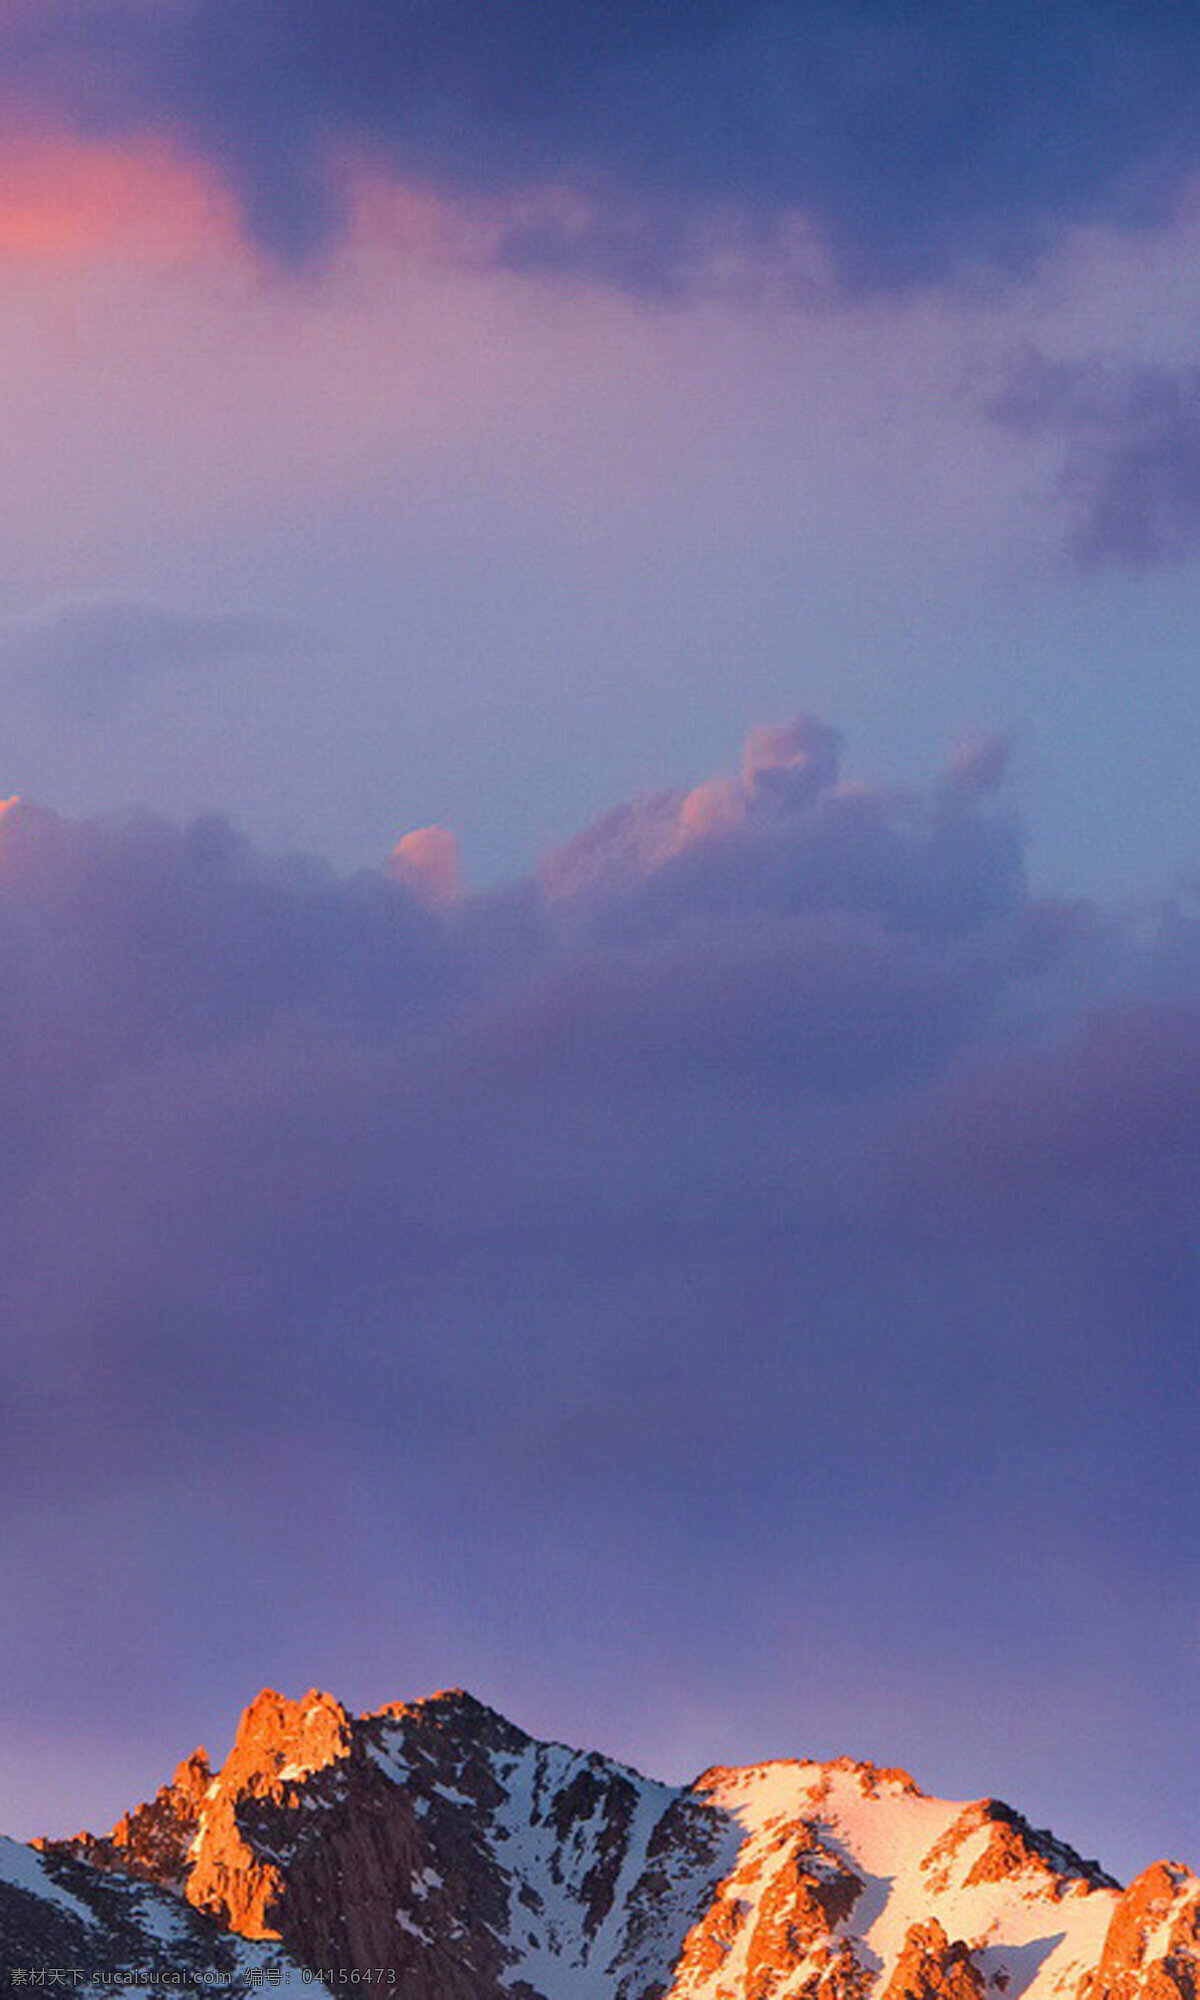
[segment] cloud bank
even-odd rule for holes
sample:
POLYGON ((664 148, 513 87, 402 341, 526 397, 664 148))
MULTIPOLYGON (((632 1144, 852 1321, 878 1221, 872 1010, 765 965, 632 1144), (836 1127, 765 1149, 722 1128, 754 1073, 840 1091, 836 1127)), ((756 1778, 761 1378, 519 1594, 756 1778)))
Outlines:
MULTIPOLYGON (((197 1673, 243 1657, 279 1589, 418 1606, 457 1654, 482 1622, 501 1651, 549 1616, 603 1661, 619 1641, 591 1612, 620 1589, 623 1637, 649 1687, 681 1643, 738 1680, 739 1622, 765 1601, 807 1606, 805 1647, 860 1662, 844 1671, 890 1713, 868 1659, 975 1700, 1035 1648, 1041 1688, 1072 1690, 1054 1728, 1089 1731, 1087 1689, 1158 1685, 1162 1703, 1127 1719, 1147 1783, 1161 1783, 1189 1656, 1183 1634, 1114 1607, 1179 1588, 1193 1549, 1178 1503, 1194 1460, 1184 1389, 1200 1294, 1194 1223, 1200 1164, 1200 916, 1181 902, 1141 925, 1029 894, 1017 830, 997 798, 1003 746, 976 741, 922 794, 848 779, 837 733, 806 717, 750 734, 738 773, 628 802, 507 889, 465 894, 443 829, 400 842, 400 864, 347 880, 311 860, 269 860, 215 819, 181 827, 141 817, 73 823, 19 801, 0 817, 0 1302, 7 1445, 0 1471, 18 1593, 44 1607, 43 1581, 95 1528, 103 1592, 82 1582, 44 1609, 6 1670, 14 1713, 61 1694, 44 1640, 148 1673, 174 1617, 212 1595, 211 1626, 186 1640, 197 1673), (669 1583, 677 1569, 728 1606, 719 1631, 669 1583), (344 1523, 331 1582, 311 1478, 344 1523), (930 1658, 929 1593, 954 1612, 930 1658), (268 1535, 267 1571, 244 1569, 268 1535), (1083 1602, 1082 1548, 1098 1582, 1083 1602)), ((315 1671, 361 1672, 360 1616, 319 1642, 315 1671)))
POLYGON ((496 238, 499 261, 521 269, 572 269, 640 290, 674 289, 724 226, 766 247, 790 215, 814 217, 844 280, 868 286, 906 284, 986 259, 1026 258, 1063 222, 1102 213, 1133 221, 1157 214, 1197 157, 1200 31, 1182 8, 1064 0, 967 10, 883 0, 821 0, 800 10, 772 0, 655 6, 632 0, 598 10, 583 0, 506 0, 481 16, 463 0, 433 8, 399 8, 383 0, 192 0, 151 8, 129 0, 38 0, 5 12, 0 61, 12 110, 114 138, 164 130, 219 170, 260 244, 287 258, 303 258, 335 238, 347 223, 346 163, 360 158, 451 200, 510 204, 496 238))
MULTIPOLYGON (((1200 924, 1174 906, 1146 940, 1092 910, 1033 899, 1024 885, 1018 831, 991 799, 999 752, 978 744, 924 797, 845 780, 835 733, 805 718, 751 734, 739 775, 630 802, 545 859, 536 878, 487 895, 461 895, 452 842, 439 828, 406 838, 390 871, 342 880, 313 861, 268 862, 216 819, 183 828, 139 817, 72 824, 18 801, 0 821, 6 1351, 16 1383, 57 1379, 65 1362, 147 1431, 238 1341, 250 1375, 285 1369, 303 1401, 331 1358, 352 1411, 373 1369, 439 1368, 456 1343, 428 1345, 427 1301, 474 1269, 496 1297, 549 1259, 583 1309, 541 1352, 540 1367, 565 1390, 580 1364, 578 1322, 594 1320, 583 1371, 605 1376, 634 1329, 608 1321, 603 1265, 689 1267, 720 1254, 749 1283, 777 1267, 797 1274, 797 1293, 747 1338, 751 1382, 760 1338, 788 1373, 813 1367, 812 1271, 847 1301, 873 1268, 879 1294, 855 1336, 896 1390, 903 1429, 902 1357, 915 1329, 898 1327, 884 1272, 919 1240, 934 1269, 976 1235, 1030 1229, 1042 1186, 1059 1190, 1036 1222, 1091 1287, 1145 1230, 1170 1234, 1186 1220, 1200 999, 1200 924), (360 1314, 373 1329, 361 1351, 345 1330, 360 1314)), ((521 1372, 521 1339, 490 1309, 462 1335, 472 1396, 521 1372)), ((1032 1425, 1071 1424, 1067 1381, 1098 1332, 1082 1301, 1054 1332, 1051 1394, 1032 1425)), ((647 1356, 686 1373, 720 1355, 730 1332, 720 1315, 646 1333, 647 1356)), ((1004 1286, 972 1320, 931 1322, 919 1336, 969 1369, 979 1342, 1003 1341, 1004 1286)), ((839 1399, 840 1362, 817 1365, 839 1399)))

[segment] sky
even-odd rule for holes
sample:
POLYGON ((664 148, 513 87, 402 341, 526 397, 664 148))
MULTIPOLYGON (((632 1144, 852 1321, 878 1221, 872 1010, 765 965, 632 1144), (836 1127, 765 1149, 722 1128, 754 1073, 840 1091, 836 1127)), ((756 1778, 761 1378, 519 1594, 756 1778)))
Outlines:
POLYGON ((20 1836, 107 1825, 202 1739, 219 1756, 257 1688, 325 1686, 358 1708, 462 1683, 536 1733, 600 1748, 667 1778, 770 1755, 869 1755, 948 1797, 1002 1796, 1120 1874, 1196 1848, 1196 1329, 1200 1321, 1200 675, 1200 22, 1168 1, 903 0, 555 0, 9 0, 0 15, 0 743, 0 1396, 0 1825, 20 1836))

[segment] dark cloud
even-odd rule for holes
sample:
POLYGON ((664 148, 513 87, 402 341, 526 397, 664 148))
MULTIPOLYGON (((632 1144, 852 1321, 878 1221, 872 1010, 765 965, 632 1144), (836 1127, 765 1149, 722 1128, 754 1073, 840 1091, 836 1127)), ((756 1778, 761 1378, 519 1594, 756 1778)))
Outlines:
POLYGON ((334 237, 345 221, 338 158, 351 151, 453 199, 501 205, 498 256, 518 268, 575 269, 645 291, 677 288, 704 256, 713 218, 735 219, 744 244, 769 247, 789 210, 813 215, 845 280, 883 286, 938 276, 963 261, 1024 259, 1064 220, 1103 213, 1133 221, 1158 214, 1200 147, 1200 29, 1184 7, 1056 0, 965 9, 921 0, 820 0, 800 8, 774 0, 624 0, 600 9, 587 0, 506 0, 482 11, 464 0, 397 6, 390 0, 182 0, 151 8, 108 0, 59 0, 11 12, 0 34, 0 56, 11 106, 68 119, 93 134, 166 129, 214 163, 236 193, 255 237, 283 257, 305 257, 334 237), (571 199, 532 210, 519 199, 550 186, 571 199))
POLYGON ((1027 355, 991 406, 992 414, 1011 428, 1063 442, 1060 488, 1070 513, 1069 544, 1076 561, 1086 567, 1112 563, 1135 567, 1189 556, 1200 544, 1200 367, 1176 368, 1110 360, 1052 360, 1035 352, 1027 355))
POLYGON ((303 634, 281 622, 240 615, 183 611, 146 603, 100 600, 61 606, 34 616, 0 622, 0 675, 29 694, 86 721, 108 720, 120 714, 144 688, 176 676, 183 676, 310 643, 303 634))
POLYGON ((1112 1006, 1081 1026, 1063 1047, 1012 1052, 958 1077, 930 1103, 926 1130, 939 1187, 956 1210, 972 1209, 987 1228, 1018 1229, 1039 1216, 1052 1227, 1094 1224, 1103 1215, 1107 1229, 1137 1238, 1147 1227, 1171 1235, 1200 1198, 1200 995, 1185 1003, 1166 999, 1112 1006))
MULTIPOLYGON (((614 1330, 602 1303, 610 1255, 627 1269, 720 1256, 751 1273, 782 1229, 786 1255, 876 1215, 885 1256, 896 1118, 939 1100, 951 1077, 1084 1018, 1099 927, 1087 913, 1040 906, 1024 889, 1016 831, 960 771, 924 798, 842 781, 834 734, 807 719, 751 736, 740 775, 624 808, 544 866, 540 887, 440 903, 386 873, 342 880, 311 862, 267 863, 217 820, 182 829, 140 818, 73 825, 18 803, 0 821, 0 1104, 6 1136, 5 1321, 34 1376, 48 1355, 103 1374, 115 1353, 141 1355, 131 1407, 254 1332, 249 1368, 326 1367, 334 1326, 388 1319, 387 1366, 438 1373, 457 1342, 427 1350, 419 1323, 472 1274, 499 1298, 549 1263, 596 1329, 589 1364, 604 1375, 614 1330)), ((471 1367, 505 1385, 520 1363, 504 1311, 474 1320, 471 1367)), ((552 1379, 578 1364, 577 1334, 564 1327, 543 1355, 552 1379)), ((355 1408, 368 1358, 343 1331, 344 1391, 355 1408)), ((683 1352, 725 1339, 720 1323, 690 1328, 683 1352)), ((1176 939, 1170 956, 1176 993, 1186 958, 1176 939)))
MULTIPOLYGON (((0 817, 0 1342, 8 1417, 0 1481, 37 1575, 62 1536, 115 1517, 108 1591, 41 1614, 20 1712, 42 1700, 45 1653, 138 1654, 200 1589, 216 1608, 185 1640, 189 1671, 250 1653, 239 1619, 269 1617, 280 1587, 326 1589, 310 1489, 328 1485, 346 1561, 373 1605, 408 1604, 417 1571, 426 1612, 464 1648, 485 1604, 493 1643, 518 1645, 522 1619, 575 1629, 591 1654, 648 1641, 667 1660, 693 1624, 669 1582, 681 1564, 729 1613, 702 1643, 737 1675, 738 1621, 766 1598, 806 1604, 811 1640, 874 1646, 877 1573, 922 1546, 947 1603, 935 1676, 956 1671, 1002 1626, 1006 1658, 1048 1641, 1024 1574, 982 1559, 996 1536, 1054 1520, 1066 1592, 1079 1545, 1102 1529, 1103 1563, 1145 1558, 1167 1592, 1192 1556, 1178 1501, 1192 1474, 1181 1365, 1200 1305, 1195 1254, 1200 922, 1182 905, 1146 931, 1029 895, 1015 827, 992 798, 1001 750, 977 743, 923 796, 848 780, 835 733, 805 718, 751 735, 739 773, 623 807, 512 890, 437 898, 402 873, 340 878, 311 861, 268 861, 215 820, 180 829, 145 817, 74 824, 20 803, 0 817), (210 1549, 198 1524, 236 1506, 239 1524, 210 1549)), ((1162 1628, 1107 1627, 1099 1609, 1062 1637, 1071 1682, 1131 1674, 1162 1628)), ((355 1625, 322 1641, 310 1673, 359 1655, 355 1625)), ((925 1584, 910 1626, 889 1618, 889 1645, 917 1643, 928 1622, 925 1584)))

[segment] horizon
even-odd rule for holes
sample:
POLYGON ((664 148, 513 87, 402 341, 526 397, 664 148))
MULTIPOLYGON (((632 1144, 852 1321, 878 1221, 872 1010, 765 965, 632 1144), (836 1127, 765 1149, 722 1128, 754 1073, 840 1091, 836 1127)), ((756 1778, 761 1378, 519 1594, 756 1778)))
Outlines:
MULTIPOLYGON (((425 1694, 400 1696, 358 1709, 349 1706, 332 1690, 313 1685, 300 1694, 264 1685, 243 1707, 236 1724, 216 1740, 224 1746, 215 1754, 204 1741, 178 1756, 170 1771, 143 1789, 139 1797, 123 1798, 119 1809, 86 1826, 39 1827, 36 1834, 14 1834, 9 1838, 58 1840, 107 1833, 124 1814, 153 1799, 159 1790, 171 1785, 176 1769, 194 1757, 203 1757, 214 1776, 220 1773, 242 1727, 257 1705, 268 1698, 294 1706, 317 1697, 337 1703, 351 1720, 368 1720, 397 1710, 408 1711, 458 1696, 514 1727, 533 1741, 584 1755, 598 1755, 615 1768, 684 1793, 713 1772, 762 1769, 773 1765, 859 1768, 904 1778, 923 1796, 958 1804, 996 1803, 1014 1809, 1035 1831, 1048 1832, 1092 1865, 1105 1866, 1104 1855, 1087 1856, 1062 1827, 1037 1828, 1036 1817, 1022 1811, 1021 1804, 986 1791, 956 1800, 924 1783, 919 1773, 865 1752, 843 1751, 825 1755, 780 1751, 737 1762, 720 1759, 673 1773, 646 1768, 610 1752, 599 1745, 568 1740, 528 1728, 502 1708, 462 1686, 440 1687, 425 1694)), ((1123 1887, 1154 1860, 1179 1861, 1178 1856, 1153 1856, 1119 1878, 1123 1887)))

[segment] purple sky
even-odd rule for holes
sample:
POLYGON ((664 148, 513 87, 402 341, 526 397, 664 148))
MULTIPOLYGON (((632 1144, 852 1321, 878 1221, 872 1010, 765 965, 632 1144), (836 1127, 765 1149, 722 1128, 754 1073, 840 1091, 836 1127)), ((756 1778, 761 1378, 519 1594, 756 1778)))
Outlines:
POLYGON ((460 1681, 536 1731, 602 1747, 667 1777, 764 1754, 874 1755, 950 1796, 1000 1793, 1118 1871, 1195 1848, 1197 1202, 1200 1197, 1200 681, 1195 670, 1200 505, 1200 31, 1174 6, 885 4, 503 4, 404 9, 376 0, 14 0, 0 23, 0 366, 7 389, 0 553, 1 786, 20 798, 0 819, 0 1395, 0 1826, 19 1834, 108 1822, 203 1737, 217 1755, 257 1687, 322 1685, 364 1707, 460 1681))

